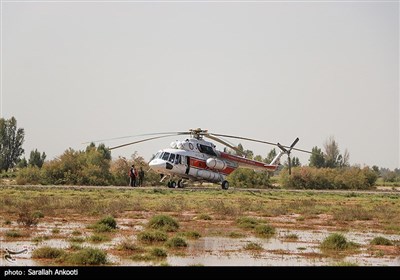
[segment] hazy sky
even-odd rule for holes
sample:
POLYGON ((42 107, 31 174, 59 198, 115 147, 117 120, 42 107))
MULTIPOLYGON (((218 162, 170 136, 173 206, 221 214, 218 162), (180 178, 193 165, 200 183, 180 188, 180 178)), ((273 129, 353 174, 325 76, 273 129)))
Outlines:
MULTIPOLYGON (((2 44, 2 116, 7 119, 15 115, 19 126, 25 129, 25 156, 34 148, 46 152, 49 160, 61 154, 69 147, 78 150, 87 147, 81 143, 86 141, 152 132, 179 131, 200 127, 212 132, 238 135, 289 145, 297 137, 301 138, 297 148, 310 149, 314 146, 322 147, 325 140, 332 135, 338 141, 340 150, 349 149, 351 164, 376 165, 393 169, 399 166, 399 2, 274 2, 121 2, 37 1, 33 2, 1 1, 2 44)), ((152 154, 180 137, 172 137, 112 151, 114 157, 121 155, 128 157, 136 150, 148 160, 152 154)), ((264 156, 273 147, 241 141, 244 147, 264 156)), ((302 163, 307 165, 309 155, 295 152, 302 163)), ((122 144, 126 140, 105 143, 110 146, 122 144)))

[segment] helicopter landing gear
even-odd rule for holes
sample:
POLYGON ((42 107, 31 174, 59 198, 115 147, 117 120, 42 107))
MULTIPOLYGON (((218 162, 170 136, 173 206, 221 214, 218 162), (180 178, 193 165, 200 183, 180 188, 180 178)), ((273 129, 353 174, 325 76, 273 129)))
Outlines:
POLYGON ((178 186, 177 184, 178 188, 183 188, 184 187, 183 180, 181 179, 179 180, 178 181, 178 186))
POLYGON ((221 186, 223 190, 227 190, 229 187, 229 182, 225 180, 221 183, 221 186))
POLYGON ((176 182, 174 181, 168 181, 167 185, 169 189, 170 188, 176 188, 177 186, 176 182))

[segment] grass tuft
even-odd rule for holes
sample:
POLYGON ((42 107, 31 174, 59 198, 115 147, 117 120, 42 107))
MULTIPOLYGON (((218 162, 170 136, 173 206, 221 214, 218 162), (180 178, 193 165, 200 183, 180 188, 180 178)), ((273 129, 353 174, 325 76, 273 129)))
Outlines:
POLYGON ((258 251, 263 250, 262 246, 258 243, 254 242, 249 242, 245 245, 244 245, 243 249, 253 251, 258 251))
POLYGON ((275 228, 270 225, 260 224, 255 227, 255 231, 257 235, 261 237, 268 238, 274 235, 276 232, 275 228))
POLYGON ((60 249, 47 246, 45 247, 43 247, 35 249, 32 253, 32 258, 41 259, 54 259, 59 258, 65 254, 65 251, 61 249, 60 249))
POLYGON ((379 236, 377 237, 376 237, 372 240, 371 240, 370 244, 373 245, 379 245, 392 246, 393 244, 393 242, 388 239, 384 237, 379 236))
POLYGON ((97 265, 106 264, 107 262, 107 253, 102 250, 95 248, 84 248, 67 256, 65 260, 68 263, 76 265, 97 265))
POLYGON ((172 238, 166 242, 166 246, 169 247, 173 248, 186 247, 188 246, 187 242, 182 238, 177 236, 172 238))
POLYGON ((346 238, 341 234, 336 233, 332 233, 334 234, 330 234, 327 238, 326 237, 319 247, 323 250, 334 251, 341 251, 349 249, 354 249, 359 246, 358 245, 352 242, 348 242, 346 238))
POLYGON ((140 242, 144 243, 148 243, 161 242, 166 241, 168 238, 167 234, 161 231, 154 230, 156 231, 145 231, 138 234, 137 238, 140 242))
POLYGON ((153 217, 149 220, 148 226, 149 228, 166 231, 169 232, 174 232, 178 230, 179 229, 179 225, 177 221, 173 218, 167 215, 157 215, 153 217))

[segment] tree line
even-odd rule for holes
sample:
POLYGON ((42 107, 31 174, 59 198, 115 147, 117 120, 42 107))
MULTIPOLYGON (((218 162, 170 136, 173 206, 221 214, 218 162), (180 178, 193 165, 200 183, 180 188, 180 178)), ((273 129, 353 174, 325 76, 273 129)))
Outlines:
MULTIPOLYGON (((22 156, 24 152, 23 145, 25 133, 23 128, 18 128, 16 119, 12 117, 7 120, 0 117, 0 168, 1 174, 11 169, 17 169, 17 184, 52 184, 83 185, 127 185, 129 167, 133 162, 138 168, 142 167, 146 171, 146 183, 152 185, 159 184, 159 175, 152 171, 144 159, 135 152, 130 159, 120 158, 112 160, 111 153, 105 145, 101 144, 97 146, 93 143, 87 146, 85 150, 79 151, 68 149, 60 156, 52 160, 46 160, 46 154, 35 149, 30 152, 28 160, 22 156)), ((284 162, 275 175, 280 174, 280 180, 283 187, 316 188, 370 188, 379 176, 390 182, 400 182, 400 170, 396 169, 393 171, 375 166, 361 168, 357 166, 350 166, 349 161, 350 154, 347 150, 341 153, 337 142, 332 135, 325 142, 322 149, 317 146, 313 147, 308 166, 302 166, 298 157, 292 157, 292 165, 293 169, 292 176, 288 176, 286 170, 288 161, 284 162)), ((228 178, 232 185, 246 187, 270 186, 272 173, 260 172, 249 169, 237 168, 228 178)), ((244 149, 243 145, 239 144, 237 148, 248 158, 264 162, 269 164, 278 152, 275 148, 271 149, 266 156, 254 155, 253 151, 244 149)), ((226 147, 225 152, 236 153, 226 147)))

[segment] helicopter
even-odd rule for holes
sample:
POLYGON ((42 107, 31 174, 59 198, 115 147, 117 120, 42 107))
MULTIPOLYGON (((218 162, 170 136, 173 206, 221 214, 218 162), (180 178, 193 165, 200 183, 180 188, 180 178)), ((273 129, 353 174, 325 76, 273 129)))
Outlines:
POLYGON ((296 138, 290 146, 284 146, 279 143, 275 143, 243 137, 237 136, 213 133, 209 133, 208 130, 197 128, 182 132, 171 132, 144 134, 139 136, 161 135, 108 148, 111 150, 151 140, 179 135, 189 135, 189 137, 182 141, 177 140, 172 142, 169 148, 159 150, 151 159, 148 164, 150 168, 161 175, 160 183, 169 176, 167 184, 168 188, 183 188, 186 180, 203 182, 220 183, 223 190, 229 189, 229 183, 225 178, 239 167, 271 172, 276 171, 280 165, 280 159, 285 153, 288 157, 288 163, 289 175, 291 171, 291 162, 290 155, 292 150, 310 153, 309 151, 294 148, 300 138, 296 138), (245 140, 272 145, 279 147, 280 151, 269 164, 259 161, 246 158, 242 151, 233 145, 222 139, 220 137, 245 140), (226 146, 235 151, 237 155, 216 149, 216 145, 203 138, 208 138, 226 146), (173 178, 179 178, 177 182, 173 178))

